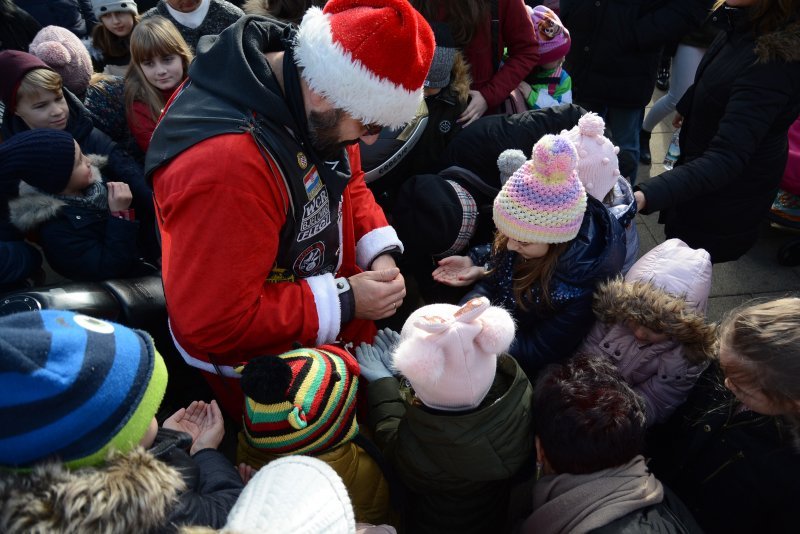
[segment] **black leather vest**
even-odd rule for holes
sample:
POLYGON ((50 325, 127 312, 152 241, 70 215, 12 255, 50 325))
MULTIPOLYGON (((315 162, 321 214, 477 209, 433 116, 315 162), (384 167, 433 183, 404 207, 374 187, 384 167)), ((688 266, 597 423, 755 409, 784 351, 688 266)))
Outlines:
POLYGON ((250 111, 240 109, 188 82, 173 101, 168 111, 159 124, 147 154, 145 168, 148 179, 152 179, 153 172, 193 145, 217 135, 235 133, 252 135, 274 179, 281 180, 289 194, 289 203, 285 207, 286 220, 281 230, 277 257, 267 280, 271 282, 291 281, 325 273, 335 273, 339 267, 341 213, 343 192, 350 178, 350 165, 345 150, 338 162, 324 162, 303 147, 290 130, 250 111))

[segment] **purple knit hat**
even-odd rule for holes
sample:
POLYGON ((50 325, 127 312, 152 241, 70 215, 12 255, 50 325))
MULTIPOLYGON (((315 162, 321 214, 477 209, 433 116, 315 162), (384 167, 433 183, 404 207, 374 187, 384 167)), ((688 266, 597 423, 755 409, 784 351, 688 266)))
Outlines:
POLYGON ((578 177, 576 170, 578 157, 574 144, 562 135, 545 135, 534 146, 531 160, 522 165, 507 181, 494 201, 493 210, 493 219, 498 230, 508 237, 523 243, 561 243, 571 241, 577 234, 581 225, 587 202, 586 192, 578 177))
POLYGON ((550 63, 566 56, 570 49, 571 41, 569 32, 564 26, 557 14, 549 8, 542 5, 538 5, 533 8, 526 6, 534 28, 534 37, 539 54, 538 64, 550 63))

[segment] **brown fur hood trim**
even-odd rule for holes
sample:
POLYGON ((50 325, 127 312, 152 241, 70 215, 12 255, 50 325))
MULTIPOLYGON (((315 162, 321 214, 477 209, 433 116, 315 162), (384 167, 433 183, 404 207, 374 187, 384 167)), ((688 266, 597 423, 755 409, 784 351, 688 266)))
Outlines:
POLYGON ((41 463, 28 472, 0 472, 0 532, 7 533, 51 532, 98 533, 145 533, 164 526, 168 513, 177 503, 179 493, 185 490, 185 483, 177 470, 158 460, 151 454, 140 448, 127 454, 113 457, 102 467, 69 470, 58 462, 41 463))
POLYGON ((461 103, 466 104, 469 98, 469 92, 472 81, 470 73, 470 67, 465 57, 462 52, 458 51, 455 54, 453 67, 451 72, 452 76, 451 89, 461 103))
POLYGON ((693 365, 714 358, 716 354, 717 336, 717 329, 715 324, 707 322, 704 316, 697 313, 686 301, 684 297, 677 297, 657 287, 648 281, 625 282, 621 276, 613 280, 600 284, 594 295, 593 308, 597 319, 602 322, 622 324, 628 320, 632 320, 651 329, 666 333, 685 346, 687 358, 693 365))
POLYGON ((776 61, 796 62, 800 60, 800 21, 796 21, 783 28, 774 32, 759 37, 756 41, 755 52, 760 63, 764 63, 776 61))
POLYGON ((268 17, 272 17, 268 9, 268 0, 246 0, 242 6, 242 10, 249 15, 258 15, 268 17))

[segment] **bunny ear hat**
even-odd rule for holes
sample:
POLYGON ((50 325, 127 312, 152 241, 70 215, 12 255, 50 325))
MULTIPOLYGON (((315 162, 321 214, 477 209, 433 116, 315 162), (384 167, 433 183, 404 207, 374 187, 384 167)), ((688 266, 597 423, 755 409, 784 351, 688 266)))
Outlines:
POLYGON ((394 354, 394 367, 410 381, 418 398, 426 405, 432 408, 452 411, 465 410, 477 407, 487 394, 495 378, 498 354, 507 350, 513 341, 515 332, 515 324, 509 313, 501 308, 491 306, 485 296, 471 300, 461 307, 448 304, 436 304, 425 306, 414 312, 407 320, 401 332, 401 340, 394 354))

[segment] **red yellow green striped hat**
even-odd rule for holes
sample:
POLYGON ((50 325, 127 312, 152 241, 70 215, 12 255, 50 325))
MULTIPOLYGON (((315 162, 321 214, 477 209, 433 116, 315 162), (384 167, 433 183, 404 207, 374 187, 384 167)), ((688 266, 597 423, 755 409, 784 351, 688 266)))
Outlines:
POLYGON ((358 431, 355 413, 359 369, 354 357, 339 347, 327 345, 317 348, 302 348, 274 356, 263 356, 252 360, 243 367, 241 384, 245 397, 243 418, 245 438, 252 447, 269 451, 275 455, 312 454, 326 451, 353 439, 358 431))

